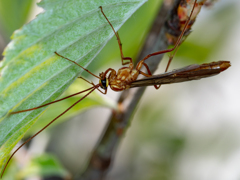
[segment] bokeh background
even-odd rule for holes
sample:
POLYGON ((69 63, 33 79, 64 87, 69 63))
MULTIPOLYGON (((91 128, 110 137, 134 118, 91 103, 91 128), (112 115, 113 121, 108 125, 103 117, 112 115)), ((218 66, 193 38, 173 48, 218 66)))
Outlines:
MULTIPOLYGON (((190 64, 226 60, 231 61, 232 66, 226 71, 217 76, 202 80, 162 86, 157 92, 153 87, 148 87, 140 102, 127 132, 116 152, 116 158, 108 175, 108 179, 120 180, 124 179, 149 180, 239 180, 240 176, 240 86, 239 80, 240 76, 240 38, 239 34, 240 30, 240 0, 220 0, 215 2, 213 6, 202 9, 193 28, 193 32, 181 46, 171 65, 170 69, 180 68, 190 64)), ((29 145, 28 154, 43 154, 46 152, 52 154, 58 158, 64 168, 73 174, 77 174, 84 170, 90 154, 102 132, 111 110, 103 107, 81 109, 81 112, 74 112, 74 117, 70 115, 64 118, 33 140, 29 145)), ((119 32, 123 45, 123 51, 126 56, 136 57, 158 10, 161 4, 161 0, 151 0, 143 6, 123 25, 119 32)), ((7 44, 13 31, 32 19, 43 9, 36 7, 35 1, 23 0, 0 0, 0 54, 7 44)), ((88 68, 96 74, 110 67, 117 69, 121 66, 118 45, 114 36, 102 51, 88 68)), ((51 114, 55 113, 60 114, 61 110, 60 105, 56 104, 49 108, 49 114, 45 114, 39 121, 43 120, 50 121, 51 114)), ((165 56, 156 74, 163 72, 169 56, 165 56)), ((109 90, 106 98, 116 100, 120 94, 109 90)), ((65 94, 76 92, 78 81, 73 85, 65 94)), ((40 123, 31 130, 29 135, 41 127, 40 123)), ((85 78, 95 81, 96 80, 84 73, 85 78)), ((22 156, 21 152, 16 155, 17 160, 22 156)), ((70 102, 66 100, 65 105, 70 102)))

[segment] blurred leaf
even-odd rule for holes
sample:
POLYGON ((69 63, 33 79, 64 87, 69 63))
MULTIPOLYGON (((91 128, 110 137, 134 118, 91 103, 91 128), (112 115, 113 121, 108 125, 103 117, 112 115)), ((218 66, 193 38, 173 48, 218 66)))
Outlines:
POLYGON ((2 179, 5 180, 16 180, 16 175, 19 170, 19 167, 16 161, 14 160, 9 163, 9 168, 7 168, 4 174, 2 179))
POLYGON ((4 53, 5 57, 3 62, 1 62, 0 93, 0 151, 0 162, 2 170, 6 162, 6 157, 28 129, 34 124, 40 115, 46 108, 43 108, 28 112, 8 116, 8 112, 32 108, 46 103, 51 102, 61 95, 64 90, 77 78, 83 70, 74 64, 55 55, 54 51, 58 52, 62 55, 71 59, 86 67, 94 58, 113 35, 113 31, 101 13, 99 7, 101 4, 105 13, 115 28, 116 30, 147 0, 119 0, 116 4, 115 0, 109 0, 101 1, 95 0, 91 1, 85 0, 60 0, 56 2, 49 0, 43 0, 39 5, 45 9, 44 13, 39 15, 36 19, 26 25, 20 30, 15 32, 13 36, 13 41, 9 44, 4 53))
POLYGON ((198 44, 196 41, 185 41, 180 47, 178 53, 177 51, 176 60, 178 56, 179 57, 184 58, 184 62, 185 61, 189 63, 188 64, 194 63, 199 64, 205 62, 206 62, 206 60, 212 53, 212 49, 203 45, 198 44), (200 53, 199 53, 196 55, 197 52, 202 52, 200 53), (189 60, 191 62, 188 62, 189 60))
POLYGON ((2 31, 4 32, 5 36, 6 37, 10 37, 10 36, 13 32, 15 30, 21 27, 26 21, 28 17, 31 10, 32 5, 34 1, 30 0, 1 0, 0 3, 0 28, 2 25, 2 31))
POLYGON ((41 155, 30 160, 32 161, 21 171, 17 174, 17 179, 24 179, 33 176, 38 176, 42 177, 53 176, 64 177, 62 178, 69 176, 69 173, 65 170, 57 159, 53 156, 48 154, 43 154, 45 155, 41 155))

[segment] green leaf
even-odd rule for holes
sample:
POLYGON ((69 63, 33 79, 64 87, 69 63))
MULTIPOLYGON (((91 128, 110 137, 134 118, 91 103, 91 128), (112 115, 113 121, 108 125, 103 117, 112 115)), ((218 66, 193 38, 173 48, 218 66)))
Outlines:
POLYGON ((26 0, 1 0, 0 3, 0 22, 1 26, 0 27, 1 29, 4 33, 8 39, 13 32, 13 31, 21 27, 26 21, 29 15, 32 5, 34 1, 26 0))
POLYGON ((58 1, 44 0, 38 4, 45 9, 45 12, 37 16, 35 20, 24 26, 12 36, 13 40, 8 46, 4 53, 5 57, 1 65, 0 88, 0 163, 2 170, 6 162, 7 156, 11 150, 27 131, 36 121, 46 107, 29 112, 21 113, 13 115, 7 115, 11 111, 17 111, 35 107, 52 101, 59 97, 80 74, 83 70, 74 64, 66 60, 55 55, 55 51, 64 56, 75 61, 85 67, 89 64, 113 35, 113 31, 101 13, 99 7, 101 5, 106 15, 112 23, 116 30, 147 0, 94 0, 90 1, 86 0, 60 0, 58 1))
POLYGON ((60 163, 54 156, 48 154, 44 154, 42 155, 41 155, 32 159, 31 160, 29 164, 21 171, 17 174, 18 179, 24 179, 33 176, 41 176, 39 177, 53 176, 64 177, 62 178, 69 176, 69 173, 64 169, 60 163))

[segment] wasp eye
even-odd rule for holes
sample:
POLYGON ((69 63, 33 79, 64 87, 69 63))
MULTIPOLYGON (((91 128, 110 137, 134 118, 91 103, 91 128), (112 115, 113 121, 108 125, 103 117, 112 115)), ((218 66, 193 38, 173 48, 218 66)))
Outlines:
POLYGON ((99 81, 100 87, 103 89, 107 89, 108 85, 108 79, 104 78, 106 79, 100 80, 99 81))

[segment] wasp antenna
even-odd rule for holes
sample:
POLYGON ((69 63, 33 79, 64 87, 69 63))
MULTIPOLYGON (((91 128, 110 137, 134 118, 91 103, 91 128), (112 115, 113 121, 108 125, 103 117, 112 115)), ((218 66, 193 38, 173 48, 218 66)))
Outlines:
POLYGON ((69 98, 85 92, 90 90, 94 87, 90 87, 92 88, 89 88, 85 90, 79 92, 65 97, 61 99, 54 101, 51 102, 40 106, 29 109, 22 110, 13 112, 9 113, 11 114, 18 114, 19 113, 26 112, 34 110, 47 106, 58 102, 69 98))
POLYGON ((65 57, 61 55, 55 51, 54 53, 58 56, 63 58, 75 64, 80 67, 87 72, 99 79, 101 78, 97 76, 82 66, 80 65, 76 62, 72 60, 70 60, 70 59, 65 57))

